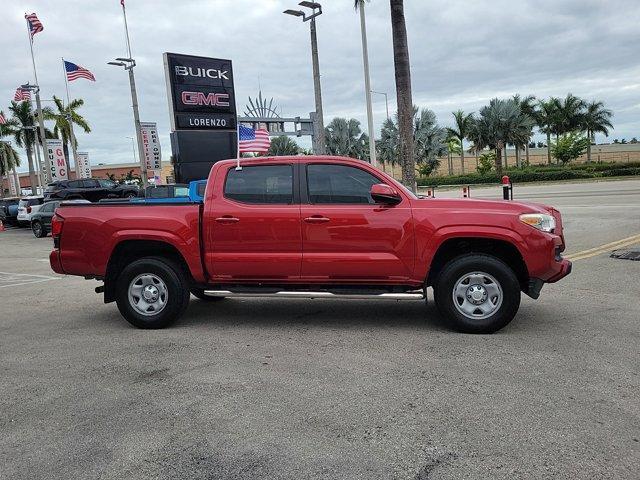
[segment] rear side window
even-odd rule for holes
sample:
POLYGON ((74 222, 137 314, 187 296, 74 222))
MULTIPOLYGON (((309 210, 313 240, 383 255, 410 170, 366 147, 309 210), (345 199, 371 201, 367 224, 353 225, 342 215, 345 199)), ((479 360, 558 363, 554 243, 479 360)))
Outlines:
POLYGON ((67 184, 69 188, 82 188, 82 181, 80 180, 75 180, 73 181, 69 181, 67 184))
POLYGON ((371 204, 375 203, 370 195, 371 186, 378 183, 383 183, 378 178, 358 168, 344 165, 314 164, 307 166, 307 178, 309 199, 312 204, 371 204))
POLYGON ((262 165, 244 167, 240 170, 229 169, 225 183, 224 192, 225 198, 232 199, 243 203, 262 204, 293 204, 293 169, 291 165, 262 165))

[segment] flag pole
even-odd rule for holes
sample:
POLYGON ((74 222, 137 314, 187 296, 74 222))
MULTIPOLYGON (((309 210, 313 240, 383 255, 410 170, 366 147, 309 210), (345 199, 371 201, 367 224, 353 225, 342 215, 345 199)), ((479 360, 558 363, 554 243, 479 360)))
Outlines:
POLYGON ((238 171, 242 170, 242 168, 240 162, 241 155, 240 150, 240 125, 237 121, 236 129, 237 149, 237 165, 235 170, 238 171))
POLYGON ((132 55, 129 36, 127 19, 126 14, 125 4, 124 0, 121 0, 121 4, 123 13, 125 31, 127 50, 128 58, 132 59, 132 55))
POLYGON ((67 75, 64 58, 62 56, 62 62, 63 74, 65 82, 67 101, 67 107, 68 111, 65 116, 69 125, 71 140, 72 151, 74 160, 74 168, 76 176, 76 180, 80 178, 80 171, 78 163, 77 154, 77 141, 74 133, 73 124, 72 113, 70 107, 71 103, 70 98, 68 77, 67 75))
MULTIPOLYGON (((44 178, 47 183, 51 178, 51 166, 48 155, 47 156, 46 138, 43 115, 40 97, 40 89, 37 76, 37 72, 33 47, 33 37, 31 33, 30 23, 26 17, 27 15, 25 12, 25 18, 32 61, 33 68, 34 72, 36 105, 38 114, 38 119, 40 135, 42 143, 42 150, 45 162, 46 169, 44 178)), ((42 170, 42 165, 39 165, 41 172, 42 170)))

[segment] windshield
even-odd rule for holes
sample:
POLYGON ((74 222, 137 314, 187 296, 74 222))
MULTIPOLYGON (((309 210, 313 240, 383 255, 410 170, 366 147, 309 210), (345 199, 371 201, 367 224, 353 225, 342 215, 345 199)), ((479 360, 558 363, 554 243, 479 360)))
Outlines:
POLYGON ((116 186, 116 183, 110 180, 100 179, 99 182, 101 187, 106 188, 112 188, 116 186))

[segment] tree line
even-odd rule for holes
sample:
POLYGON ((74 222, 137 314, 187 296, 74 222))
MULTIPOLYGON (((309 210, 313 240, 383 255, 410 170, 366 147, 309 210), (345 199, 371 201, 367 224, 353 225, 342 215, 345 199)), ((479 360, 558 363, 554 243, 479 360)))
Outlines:
MULTIPOLYGON (((476 114, 460 110, 453 112, 453 127, 439 126, 434 112, 426 108, 413 107, 412 119, 413 159, 420 175, 430 175, 439 165, 440 158, 447 155, 450 162, 449 168, 451 172, 453 157, 459 157, 461 172, 465 173, 467 153, 475 155, 476 163, 482 152, 490 153, 496 172, 501 173, 504 166, 508 166, 507 146, 515 147, 515 162, 518 167, 529 164, 529 149, 537 145, 531 140, 537 132, 546 136, 547 144, 537 143, 547 148, 547 160, 550 165, 553 157, 562 164, 578 157, 586 151, 588 160, 591 161, 591 148, 596 132, 608 136, 613 113, 599 101, 588 102, 570 93, 563 98, 536 99, 533 95, 524 96, 516 95, 507 99, 494 98, 476 114)), ((356 119, 334 118, 325 129, 326 149, 329 154, 349 156, 369 161, 369 140, 356 119)), ((397 115, 383 122, 376 148, 379 161, 387 165, 401 165, 400 130, 397 115)), ((291 138, 274 138, 270 154, 298 154, 302 151, 291 138)))

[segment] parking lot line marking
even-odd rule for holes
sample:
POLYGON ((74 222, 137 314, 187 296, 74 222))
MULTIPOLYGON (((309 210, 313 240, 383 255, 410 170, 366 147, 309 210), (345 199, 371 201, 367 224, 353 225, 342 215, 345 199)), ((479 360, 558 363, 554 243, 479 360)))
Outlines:
POLYGON ((45 282, 53 280, 59 280, 59 277, 55 277, 42 275, 28 274, 5 272, 0 271, 0 289, 33 284, 45 282), (15 282, 13 283, 4 283, 6 282, 15 282))
POLYGON ((629 246, 640 242, 640 234, 616 241, 569 255, 564 258, 574 261, 593 257, 605 253, 610 250, 629 246))

